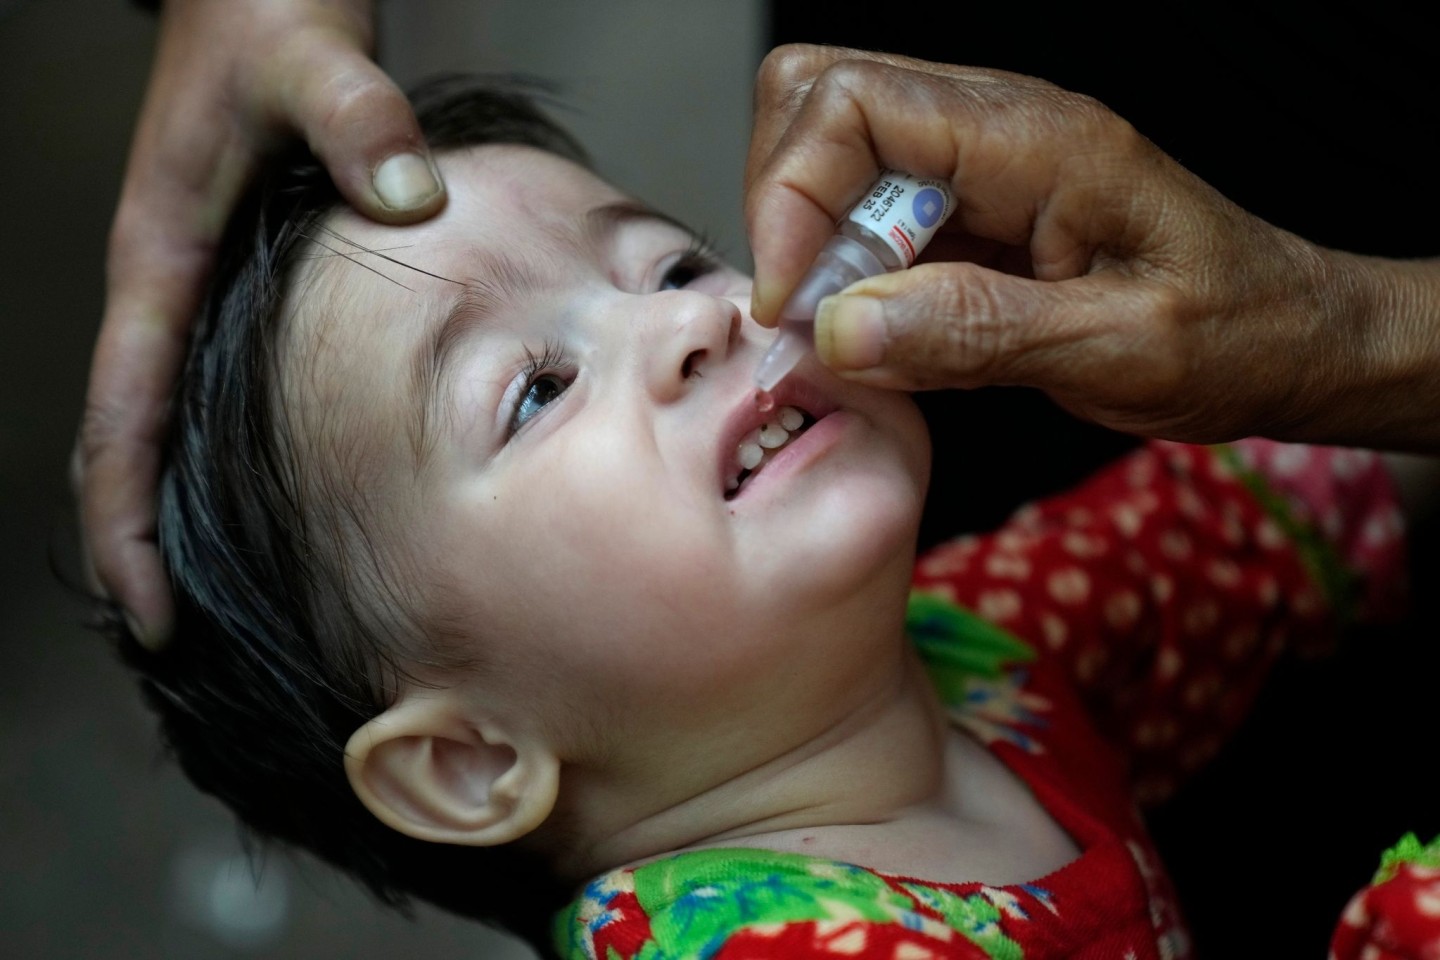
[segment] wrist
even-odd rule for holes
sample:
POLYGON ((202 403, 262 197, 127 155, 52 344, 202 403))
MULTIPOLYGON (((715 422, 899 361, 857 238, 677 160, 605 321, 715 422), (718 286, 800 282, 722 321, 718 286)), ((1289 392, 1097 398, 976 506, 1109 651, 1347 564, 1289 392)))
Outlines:
POLYGON ((1315 385, 1315 402, 1297 439, 1395 449, 1440 451, 1440 260, 1403 261, 1321 250, 1326 266, 1322 292, 1325 334, 1321 341, 1326 356, 1317 357, 1316 370, 1325 380, 1315 385))

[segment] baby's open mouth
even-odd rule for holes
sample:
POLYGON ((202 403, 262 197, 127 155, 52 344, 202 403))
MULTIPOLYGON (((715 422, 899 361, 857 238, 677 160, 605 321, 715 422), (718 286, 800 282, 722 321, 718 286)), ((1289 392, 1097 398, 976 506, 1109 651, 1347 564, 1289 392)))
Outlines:
POLYGON ((741 440, 736 449, 736 465, 738 472, 727 479, 725 496, 727 500, 736 496, 745 483, 790 442, 815 423, 816 419, 804 410, 791 406, 782 406, 775 409, 771 418, 741 440))

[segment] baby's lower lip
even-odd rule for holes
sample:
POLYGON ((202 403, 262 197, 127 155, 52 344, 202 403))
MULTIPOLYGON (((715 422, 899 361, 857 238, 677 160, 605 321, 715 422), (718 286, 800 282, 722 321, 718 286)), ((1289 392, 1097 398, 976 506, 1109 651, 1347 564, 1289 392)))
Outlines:
POLYGON ((753 495, 756 490, 763 490, 775 483, 782 482, 787 476, 802 470, 812 462, 821 457, 837 444, 851 417, 845 411, 836 411, 823 417, 785 446, 757 472, 748 478, 746 482, 736 493, 733 500, 741 500, 753 495))

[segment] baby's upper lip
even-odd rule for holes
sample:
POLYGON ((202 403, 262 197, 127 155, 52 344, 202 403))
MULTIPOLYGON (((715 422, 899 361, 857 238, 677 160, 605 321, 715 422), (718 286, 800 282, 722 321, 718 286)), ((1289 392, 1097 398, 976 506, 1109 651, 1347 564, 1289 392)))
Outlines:
POLYGON ((744 438, 763 424, 775 419, 777 410, 784 406, 792 406, 808 414, 817 421, 838 409, 838 405, 813 383, 797 373, 791 373, 771 393, 775 406, 767 412, 761 412, 757 404, 754 386, 749 386, 722 425, 718 443, 717 470, 722 496, 726 491, 726 484, 741 472, 736 450, 744 438))

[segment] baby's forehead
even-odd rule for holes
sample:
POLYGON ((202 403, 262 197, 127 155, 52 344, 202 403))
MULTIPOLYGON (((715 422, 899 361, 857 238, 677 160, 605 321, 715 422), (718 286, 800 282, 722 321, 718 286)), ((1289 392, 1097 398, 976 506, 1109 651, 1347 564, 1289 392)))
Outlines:
POLYGON ((444 152, 436 158, 447 186, 447 207, 433 219, 414 225, 377 224, 347 206, 330 212, 311 233, 294 269, 289 298, 297 316, 333 314, 337 308, 347 320, 376 306, 389 313, 410 311, 455 296, 457 289, 488 269, 549 265, 579 256, 587 211, 626 201, 626 196, 580 165, 534 147, 508 145, 488 145, 444 152))
POLYGON ((312 230, 287 287, 281 397, 302 429, 344 430, 354 443, 372 446, 417 415, 407 384, 414 379, 413 359, 428 327, 434 327, 463 293, 507 271, 514 286, 517 277, 561 274, 581 267, 598 212, 639 205, 580 165, 532 147, 489 145, 442 153, 437 159, 450 196, 445 209, 435 219, 406 227, 377 224, 346 207, 332 212, 312 230))
POLYGON ((509 144, 480 146, 440 153, 436 159, 447 188, 447 204, 438 216, 419 224, 398 226, 375 223, 348 207, 333 212, 327 219, 330 227, 376 249, 393 243, 412 250, 429 247, 442 254, 470 245, 488 245, 519 255, 534 247, 546 246, 547 241, 563 241, 574 234, 587 210, 626 199, 624 194, 587 169, 571 161, 536 148, 509 144))

